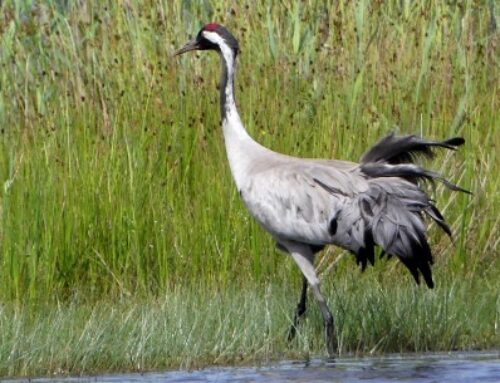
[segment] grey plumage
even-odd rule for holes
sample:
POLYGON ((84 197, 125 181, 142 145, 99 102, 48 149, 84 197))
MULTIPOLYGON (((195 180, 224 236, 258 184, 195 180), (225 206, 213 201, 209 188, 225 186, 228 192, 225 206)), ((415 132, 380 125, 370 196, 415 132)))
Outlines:
POLYGON ((464 143, 463 138, 457 137, 441 141, 431 141, 411 135, 396 136, 392 133, 383 138, 364 154, 359 163, 335 160, 303 159, 276 153, 255 142, 247 133, 239 117, 234 98, 234 73, 239 47, 233 36, 222 25, 208 24, 201 30, 196 39, 186 44, 177 54, 196 49, 212 49, 218 53, 222 62, 222 75, 220 90, 222 126, 228 159, 235 184, 248 210, 258 223, 274 237, 278 247, 290 254, 300 268, 305 279, 300 300, 290 334, 292 339, 298 319, 305 312, 306 286, 311 287, 324 319, 328 353, 333 354, 335 349, 333 317, 319 287, 319 281, 314 268, 314 255, 331 243, 353 252, 362 269, 375 262, 374 249, 378 245, 388 257, 395 256, 406 266, 418 284, 422 275, 428 287, 434 287, 431 269, 433 261, 427 238, 424 217, 429 217, 451 237, 451 231, 442 215, 421 186, 423 181, 439 181, 452 190, 468 192, 447 180, 439 174, 416 165, 414 161, 419 155, 433 158, 433 148, 454 149, 464 143))
MULTIPOLYGON (((252 176, 246 180, 241 189, 242 197, 250 211, 259 222, 278 239, 282 238, 317 246, 335 244, 353 252, 364 270, 368 262, 374 263, 374 246, 379 245, 388 254, 397 256, 410 271, 417 282, 421 273, 428 286, 433 287, 431 271, 432 257, 426 238, 424 215, 430 217, 450 236, 451 232, 442 215, 418 183, 422 179, 438 179, 454 190, 462 190, 437 174, 410 163, 401 162, 414 160, 411 146, 405 151, 400 149, 404 146, 398 144, 398 137, 389 134, 392 145, 388 149, 379 143, 363 156, 364 162, 358 164, 338 161, 298 159, 271 152, 264 152, 249 172, 252 176), (374 150, 384 156, 372 156, 374 150), (375 157, 377 162, 370 162, 375 157)), ((419 151, 432 156, 429 146, 448 147, 443 145, 435 145, 433 141, 427 146, 420 141, 419 151)), ((459 143, 459 138, 446 141, 459 143)), ((400 139, 407 143, 408 135, 400 139)))

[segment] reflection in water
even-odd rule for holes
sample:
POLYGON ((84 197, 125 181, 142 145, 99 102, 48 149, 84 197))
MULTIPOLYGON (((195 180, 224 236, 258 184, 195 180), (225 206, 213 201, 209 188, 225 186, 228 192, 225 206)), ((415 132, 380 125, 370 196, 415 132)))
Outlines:
MULTIPOLYGON (((199 382, 244 382, 248 383, 311 382, 347 382, 352 383, 361 382, 380 383, 384 382, 437 383, 468 383, 472 382, 491 383, 500 383, 500 352, 482 353, 419 354, 409 355, 393 355, 375 358, 340 358, 334 361, 330 360, 314 359, 306 361, 285 361, 262 367, 246 368, 212 368, 194 371, 173 371, 162 373, 115 375, 79 378, 51 379, 31 379, 30 383, 46 383, 50 382, 69 383, 83 383, 92 382, 115 383, 149 382, 153 383, 168 382, 176 383, 199 382)), ((26 382, 26 380, 15 380, 10 383, 26 382)))

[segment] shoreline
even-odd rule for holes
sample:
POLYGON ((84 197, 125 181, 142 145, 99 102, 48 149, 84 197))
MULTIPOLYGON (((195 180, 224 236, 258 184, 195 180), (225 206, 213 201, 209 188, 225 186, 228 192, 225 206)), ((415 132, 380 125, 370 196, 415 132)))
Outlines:
MULTIPOLYGON (((50 304, 44 308, 36 309, 3 304, 0 308, 0 377, 97 374, 120 371, 134 372, 199 368, 216 365, 248 365, 264 361, 303 358, 324 353, 321 315, 315 305, 311 305, 304 321, 298 328, 297 339, 290 343, 285 340, 295 301, 285 286, 269 284, 261 291, 239 291, 231 293, 184 291, 179 289, 161 298, 139 300, 131 299, 123 302, 99 301, 89 304, 50 304)), ((451 286, 437 287, 435 291, 426 291, 415 286, 384 286, 369 279, 355 288, 343 279, 334 290, 327 288, 328 297, 338 296, 337 301, 331 301, 336 321, 341 355, 358 355, 459 350, 494 349, 500 347, 500 334, 495 327, 498 316, 498 294, 494 291, 484 291, 477 285, 455 283, 451 286), (360 290, 373 289, 363 294, 360 290)))

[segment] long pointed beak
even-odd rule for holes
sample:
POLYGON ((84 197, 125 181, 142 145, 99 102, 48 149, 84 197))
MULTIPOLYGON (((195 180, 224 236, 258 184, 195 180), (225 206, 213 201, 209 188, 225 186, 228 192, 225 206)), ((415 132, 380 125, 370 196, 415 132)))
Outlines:
POLYGON ((199 49, 200 48, 198 42, 194 39, 185 44, 185 45, 174 53, 174 56, 180 55, 186 52, 199 49))

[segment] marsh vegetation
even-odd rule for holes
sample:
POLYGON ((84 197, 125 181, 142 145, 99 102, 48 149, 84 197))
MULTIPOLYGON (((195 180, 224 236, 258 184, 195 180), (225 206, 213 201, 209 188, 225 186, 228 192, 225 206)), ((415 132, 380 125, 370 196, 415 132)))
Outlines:
POLYGON ((432 166, 473 192, 472 196, 452 193, 438 185, 433 194, 453 230, 453 243, 431 225, 430 233, 437 287, 431 291, 414 286, 410 276, 398 262, 382 260, 362 274, 349 255, 333 247, 324 252, 319 263, 323 286, 338 321, 339 352, 367 353, 500 347, 499 251, 500 161, 498 33, 494 1, 424 2, 341 1, 330 4, 318 1, 286 1, 274 4, 221 2, 86 1, 80 2, 5 0, 0 7, 0 214, 0 375, 18 375, 152 369, 252 361, 322 353, 322 322, 313 307, 294 342, 286 344, 286 334, 300 287, 300 274, 293 262, 275 249, 273 241, 248 216, 232 183, 219 128, 218 91, 219 66, 215 55, 198 55, 172 60, 171 53, 208 20, 225 24, 239 38, 242 48, 237 77, 237 98, 243 121, 254 138, 274 150, 299 156, 357 160, 366 148, 392 129, 437 139, 461 134, 467 141, 463 150, 439 156, 432 166))

